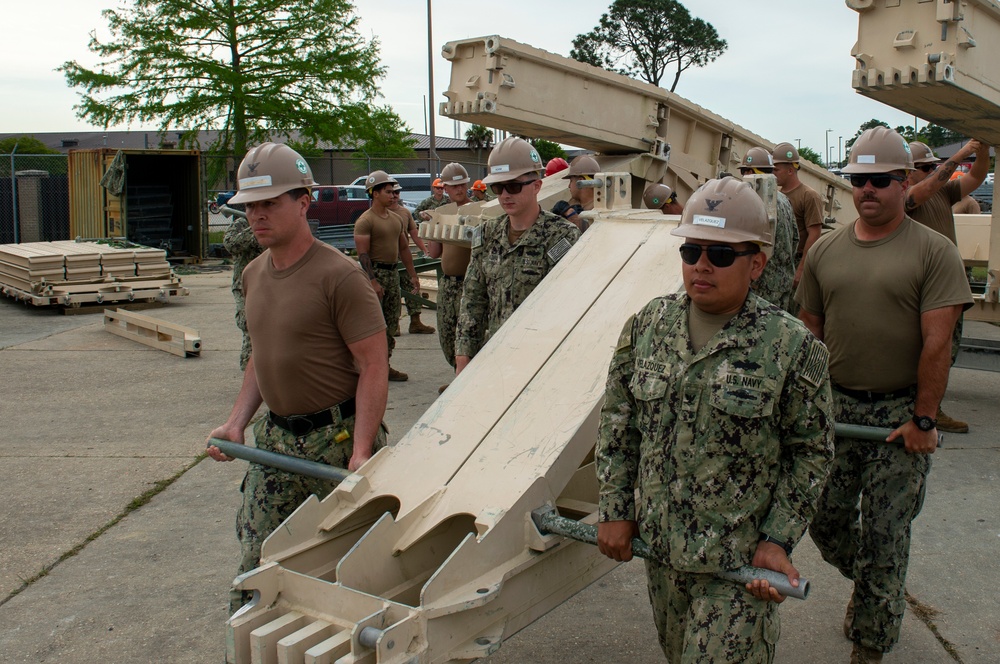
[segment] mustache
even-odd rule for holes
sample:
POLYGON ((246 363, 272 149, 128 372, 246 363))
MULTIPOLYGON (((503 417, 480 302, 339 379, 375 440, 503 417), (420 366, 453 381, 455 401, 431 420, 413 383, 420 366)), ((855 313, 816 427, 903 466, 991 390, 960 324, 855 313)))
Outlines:
POLYGON ((864 202, 868 201, 873 202, 878 202, 878 198, 873 194, 869 194, 865 193, 867 194, 863 194, 861 201, 864 202))

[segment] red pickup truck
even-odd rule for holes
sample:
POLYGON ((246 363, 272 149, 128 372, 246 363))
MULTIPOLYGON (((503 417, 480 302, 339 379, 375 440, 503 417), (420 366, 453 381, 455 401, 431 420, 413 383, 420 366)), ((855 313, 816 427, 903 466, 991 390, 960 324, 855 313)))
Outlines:
POLYGON ((364 188, 360 186, 345 185, 341 186, 321 185, 313 188, 312 195, 313 199, 308 214, 308 220, 318 220, 321 227, 333 225, 352 224, 369 208, 371 203, 364 188))

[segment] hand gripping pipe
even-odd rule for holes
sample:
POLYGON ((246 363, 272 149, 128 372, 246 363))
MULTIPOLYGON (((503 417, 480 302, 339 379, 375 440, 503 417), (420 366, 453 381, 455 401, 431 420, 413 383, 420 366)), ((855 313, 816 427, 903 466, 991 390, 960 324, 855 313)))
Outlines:
POLYGON ((217 447, 226 455, 293 473, 322 480, 340 482, 350 475, 349 471, 339 468, 297 457, 285 455, 211 437, 209 444, 217 447))
MULTIPOLYGON (((546 506, 532 511, 531 518, 542 534, 555 534, 586 543, 597 544, 597 527, 559 516, 554 507, 546 506)), ((808 596, 810 583, 806 578, 800 578, 798 587, 792 586, 787 576, 775 571, 749 566, 745 566, 736 570, 715 572, 715 576, 745 584, 757 579, 765 580, 782 595, 804 600, 808 596)), ((651 560, 655 555, 641 539, 632 538, 632 549, 634 556, 651 560)))

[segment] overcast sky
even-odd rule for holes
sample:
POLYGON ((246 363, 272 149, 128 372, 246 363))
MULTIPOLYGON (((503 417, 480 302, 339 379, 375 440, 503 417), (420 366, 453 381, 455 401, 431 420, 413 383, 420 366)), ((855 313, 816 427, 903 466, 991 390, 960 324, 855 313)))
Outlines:
MULTIPOLYGON (((892 125, 913 125, 913 117, 856 94, 850 86, 854 60, 849 54, 857 36, 857 14, 841 0, 770 0, 761 3, 738 0, 686 0, 690 13, 712 24, 729 45, 725 54, 709 66, 684 72, 675 93, 774 142, 797 140, 823 154, 828 128, 831 147, 853 136, 861 124, 875 117, 892 125)), ((55 3, 22 0, 4 3, 6 34, 0 42, 0 132, 52 132, 95 129, 76 117, 73 107, 79 98, 55 69, 67 59, 96 64, 87 47, 89 32, 106 28, 99 12, 118 0, 59 0, 55 3)), ((574 37, 593 28, 611 0, 509 0, 488 5, 467 0, 433 0, 433 35, 435 58, 435 108, 448 84, 449 66, 438 54, 446 41, 496 34, 559 54, 568 55, 574 37)), ((380 88, 385 99, 417 134, 425 132, 424 101, 428 91, 426 3, 419 0, 359 0, 355 3, 362 20, 362 35, 378 37, 387 74, 380 88)), ((437 118, 437 135, 455 136, 456 126, 451 119, 437 118)))

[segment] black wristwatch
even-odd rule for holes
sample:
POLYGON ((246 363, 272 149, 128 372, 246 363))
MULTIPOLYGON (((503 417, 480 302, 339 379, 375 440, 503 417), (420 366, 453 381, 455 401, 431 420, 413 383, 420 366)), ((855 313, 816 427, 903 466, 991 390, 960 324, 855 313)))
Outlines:
POLYGON ((759 542, 767 542, 775 544, 781 547, 785 551, 786 555, 790 555, 792 551, 792 547, 786 543, 770 536, 766 534, 762 534, 759 539, 759 542))
POLYGON ((926 416, 919 416, 914 413, 912 420, 921 431, 932 431, 936 426, 937 422, 936 420, 926 416))

